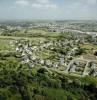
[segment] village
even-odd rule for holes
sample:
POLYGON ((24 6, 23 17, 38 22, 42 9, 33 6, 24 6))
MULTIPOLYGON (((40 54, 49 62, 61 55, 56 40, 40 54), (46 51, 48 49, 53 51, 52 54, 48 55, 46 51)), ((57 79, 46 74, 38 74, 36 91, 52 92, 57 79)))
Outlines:
MULTIPOLYGON (((92 59, 93 58, 88 59, 83 56, 82 57, 83 49, 78 45, 81 43, 83 43, 83 39, 82 41, 76 40, 69 40, 68 42, 68 39, 62 40, 40 40, 36 42, 37 41, 31 41, 22 39, 20 40, 12 41, 10 42, 10 46, 15 48, 16 50, 16 52, 20 53, 21 61, 22 64, 27 64, 30 69, 32 69, 34 67, 40 66, 45 67, 49 69, 54 69, 65 73, 68 74, 79 76, 83 76, 82 77, 87 76, 89 76, 87 75, 96 77, 97 75, 97 60, 95 56, 95 59, 92 59)), ((94 56, 92 57, 94 58, 94 56)))
POLYGON ((76 22, 70 21, 72 22, 66 21, 62 22, 58 21, 55 21, 51 22, 47 21, 45 22, 41 22, 17 23, 19 22, 11 23, 6 23, 8 24, 1 23, 0 28, 0 35, 1 37, 5 36, 7 37, 8 36, 14 38, 18 38, 10 40, 10 46, 15 52, 20 54, 20 59, 22 64, 27 64, 30 69, 39 66, 45 67, 49 69, 54 69, 65 73, 68 74, 79 76, 87 76, 87 75, 96 77, 97 75, 97 46, 96 48, 97 42, 97 35, 96 28, 91 29, 92 23, 93 22, 87 23, 89 22, 83 22, 82 23, 75 21, 76 22), (89 24, 87 25, 89 26, 84 26, 84 28, 81 28, 81 25, 85 25, 85 23, 89 24), (96 30, 94 31, 92 33, 92 30, 96 30), (89 58, 90 55, 90 60, 89 58))
POLYGON ((97 0, 0 0, 0 100, 97 100, 97 0))

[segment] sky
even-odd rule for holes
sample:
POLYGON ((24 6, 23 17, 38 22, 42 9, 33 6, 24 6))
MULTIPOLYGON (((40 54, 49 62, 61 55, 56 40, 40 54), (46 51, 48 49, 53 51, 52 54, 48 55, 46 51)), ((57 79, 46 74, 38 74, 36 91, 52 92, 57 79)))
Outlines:
POLYGON ((60 20, 67 20, 65 19, 70 20, 68 19, 73 20, 97 20, 97 0, 0 0, 0 20, 6 20, 23 19, 50 19, 57 20, 55 19, 60 20))

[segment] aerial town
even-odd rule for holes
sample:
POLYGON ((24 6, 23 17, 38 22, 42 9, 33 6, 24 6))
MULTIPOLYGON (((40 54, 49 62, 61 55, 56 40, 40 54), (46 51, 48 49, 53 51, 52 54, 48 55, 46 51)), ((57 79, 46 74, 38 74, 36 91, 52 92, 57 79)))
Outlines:
POLYGON ((0 100, 50 100, 50 98, 52 98, 51 100, 96 100, 96 94, 95 94, 97 83, 97 21, 89 21, 91 22, 83 21, 38 21, 27 22, 11 21, 13 22, 7 21, 9 22, 1 22, 0 25, 0 100), (11 99, 4 99, 5 97, 11 99), (94 90, 91 92, 92 87, 94 90), (70 97, 71 99, 66 99, 70 97), (81 91, 80 93, 77 91, 81 91), (55 95, 52 94, 55 93, 55 95), (7 95, 8 93, 9 97, 7 95))
MULTIPOLYGON (((19 52, 21 57, 21 61, 23 64, 27 63, 30 69, 36 66, 43 66, 49 68, 51 68, 62 71, 69 74, 82 75, 80 76, 90 75, 96 77, 97 75, 97 56, 90 55, 89 54, 87 58, 84 57, 87 55, 81 55, 83 52, 81 47, 80 49, 80 43, 84 44, 86 43, 82 40, 83 41, 77 40, 70 40, 70 41, 63 39, 65 40, 58 40, 60 41, 55 40, 53 41, 51 40, 39 41, 35 44, 36 43, 32 43, 28 40, 23 40, 11 41, 10 44, 11 46, 16 48, 16 52, 19 52), (90 60, 89 58, 90 56, 90 60), (64 51, 61 51, 62 50, 64 51), (79 55, 81 56, 78 56, 79 55)), ((84 36, 83 37, 84 39, 84 36)))
POLYGON ((97 100, 97 0, 0 0, 0 100, 97 100))

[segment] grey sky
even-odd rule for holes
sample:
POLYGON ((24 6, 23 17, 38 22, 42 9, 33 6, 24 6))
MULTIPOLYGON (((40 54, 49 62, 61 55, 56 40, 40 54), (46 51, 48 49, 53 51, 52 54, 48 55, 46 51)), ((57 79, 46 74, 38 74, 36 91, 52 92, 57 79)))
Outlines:
POLYGON ((78 19, 76 20, 81 19, 88 19, 86 20, 90 19, 92 20, 97 19, 97 0, 0 0, 0 20, 11 19, 78 19))

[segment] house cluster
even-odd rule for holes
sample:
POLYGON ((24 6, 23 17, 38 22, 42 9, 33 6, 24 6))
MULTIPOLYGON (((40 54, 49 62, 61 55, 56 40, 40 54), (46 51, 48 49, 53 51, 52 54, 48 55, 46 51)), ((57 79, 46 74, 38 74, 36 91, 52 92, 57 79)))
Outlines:
POLYGON ((64 72, 76 75, 85 76, 92 76, 97 77, 97 62, 95 61, 90 60, 92 61, 90 61, 82 59, 74 59, 76 60, 72 60, 67 67, 66 71, 64 72))
POLYGON ((97 77, 97 62, 93 61, 89 61, 91 62, 88 62, 83 74, 84 75, 88 75, 92 76, 97 77))
POLYGON ((31 41, 24 40, 20 40, 13 42, 11 41, 10 43, 12 46, 15 45, 16 51, 20 53, 21 55, 22 63, 26 63, 29 64, 29 65, 31 68, 37 65, 47 66, 47 67, 51 68, 51 67, 59 69, 57 68, 62 67, 64 70, 66 66, 67 66, 71 59, 69 58, 73 58, 74 54, 75 55, 79 48, 76 46, 76 42, 65 40, 64 41, 60 40, 56 41, 55 40, 53 41, 49 40, 42 42, 44 41, 40 41, 36 44, 35 42, 35 44, 30 42, 31 41), (62 50, 61 52, 62 48, 64 52, 62 53, 61 54, 62 50), (57 57, 52 57, 52 55, 56 56, 57 57), (46 57, 46 58, 44 57, 45 55, 46 57))
POLYGON ((67 39, 63 40, 53 40, 55 41, 50 40, 42 41, 38 41, 37 44, 35 40, 35 43, 27 40, 21 40, 11 41, 10 44, 16 48, 16 52, 19 52, 21 56, 21 60, 22 64, 28 64, 30 69, 31 68, 32 68, 36 66, 44 66, 48 68, 52 68, 57 69, 61 71, 64 71, 66 73, 78 75, 83 76, 89 75, 93 76, 97 76, 97 62, 90 60, 92 61, 88 60, 86 60, 79 58, 81 59, 75 59, 76 53, 78 53, 79 49, 80 49, 78 45, 79 42, 75 41, 77 40, 72 40, 68 41, 67 39), (62 52, 61 50, 65 51, 66 52, 62 52))

